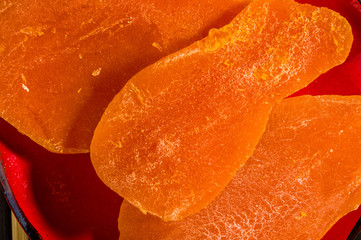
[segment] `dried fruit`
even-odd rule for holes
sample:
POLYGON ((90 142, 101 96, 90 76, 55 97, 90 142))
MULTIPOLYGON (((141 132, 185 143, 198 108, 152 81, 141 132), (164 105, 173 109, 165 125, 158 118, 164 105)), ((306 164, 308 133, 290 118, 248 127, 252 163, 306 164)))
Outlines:
POLYGON ((301 3, 308 3, 317 6, 326 7, 338 12, 343 16, 344 16, 349 23, 351 25, 354 39, 352 48, 346 61, 342 64, 336 67, 319 77, 305 88, 292 95, 294 96, 307 95, 361 95, 361 15, 361 4, 356 0, 296 0, 301 3))
POLYGON ((352 44, 351 28, 345 19, 338 14, 328 9, 298 4, 290 0, 277 0, 259 1, 252 3, 228 25, 218 30, 211 30, 208 37, 146 68, 132 78, 108 106, 95 132, 91 147, 91 158, 98 175, 109 187, 141 210, 158 216, 165 220, 179 220, 203 208, 221 192, 242 164, 247 160, 263 133, 271 107, 276 102, 308 84, 320 74, 345 60, 352 44))
POLYGON ((164 222, 152 215, 144 215, 129 203, 122 203, 119 220, 120 239, 155 239, 159 240, 190 239, 266 239, 274 240, 287 239, 320 239, 335 222, 347 213, 357 208, 361 201, 361 163, 359 159, 361 154, 361 96, 323 96, 317 97, 304 96, 287 99, 273 109, 265 132, 251 157, 237 173, 230 183, 218 197, 211 204, 201 211, 179 222, 164 222))
POLYGON ((211 27, 219 27, 229 22, 250 0, 226 0, 221 2, 217 0, 203 1, 184 0, 180 1, 167 0, 115 1, 76 1, 64 0, 35 2, 28 0, 20 1, 3 1, 0 7, 0 116, 38 143, 51 151, 69 153, 88 152, 94 130, 106 106, 132 76, 143 68, 161 58, 203 37, 211 27))

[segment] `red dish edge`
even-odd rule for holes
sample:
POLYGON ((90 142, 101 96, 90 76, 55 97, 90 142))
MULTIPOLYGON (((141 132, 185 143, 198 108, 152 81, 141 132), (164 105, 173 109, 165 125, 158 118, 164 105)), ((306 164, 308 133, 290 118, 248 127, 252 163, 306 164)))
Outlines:
MULTIPOLYGON (((68 239, 113 239, 117 239, 117 233, 114 229, 107 232, 107 228, 117 229, 116 224, 121 198, 103 185, 97 177, 91 166, 88 155, 75 155, 77 159, 72 165, 73 156, 55 155, 48 152, 29 140, 7 125, 4 121, 0 119, 0 152, 6 151, 13 162, 6 161, 15 164, 20 163, 19 168, 12 166, 14 171, 10 172, 5 178, 6 163, 0 161, 1 169, 1 184, 9 203, 22 226, 32 239, 68 239), (31 180, 36 180, 37 185, 41 190, 33 195, 24 194, 23 190, 30 190, 22 183, 16 184, 16 177, 24 177, 24 173, 31 180), (80 200, 73 203, 69 202, 69 196, 72 201, 83 194, 83 188, 87 188, 91 193, 86 191, 85 198, 93 204, 88 205, 80 200), (37 201, 37 207, 23 201, 29 197, 37 201), (63 204, 47 206, 50 197, 63 204), (42 192, 49 194, 44 200, 38 195, 42 192), (65 178, 55 172, 59 170, 63 173, 65 178), (55 189, 51 187, 53 182, 57 183, 55 189), (71 175, 72 179, 66 179, 67 174, 71 175), (47 168, 42 163, 51 164, 47 168), (110 215, 104 217, 102 212, 110 215), (30 163, 27 159, 35 160, 30 163), (92 209, 86 208, 93 205, 92 209), (59 165, 64 169, 58 169, 59 165), (26 169, 26 173, 20 171, 26 169), (107 236, 101 235, 106 232, 107 236), (32 221, 34 227, 28 220, 32 221), (2 139, 5 145, 1 143, 2 139)), ((299 0, 299 2, 308 3, 320 6, 325 6, 337 11, 347 18, 352 26, 355 40, 350 56, 345 63, 321 76, 306 88, 292 96, 308 94, 314 95, 327 94, 352 95, 361 93, 361 13, 360 0, 318 0, 299 0)), ((353 226, 355 226, 347 240, 355 240, 360 230, 361 220, 355 223, 361 214, 361 208, 345 216, 326 234, 324 240, 337 239, 345 239, 353 226)))

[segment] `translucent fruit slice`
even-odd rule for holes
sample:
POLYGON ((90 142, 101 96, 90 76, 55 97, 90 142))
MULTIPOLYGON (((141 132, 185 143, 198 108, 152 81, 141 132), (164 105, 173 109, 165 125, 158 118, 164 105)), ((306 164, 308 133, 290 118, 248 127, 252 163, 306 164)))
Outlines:
POLYGON ((159 240, 188 239, 268 239, 272 240, 307 239, 320 239, 335 222, 347 213, 357 208, 361 201, 361 137, 361 97, 323 96, 319 97, 303 96, 284 100, 281 104, 273 108, 266 130, 253 154, 243 167, 238 171, 230 183, 218 197, 203 210, 179 222, 164 222, 154 216, 142 214, 138 209, 126 202, 122 204, 119 220, 120 239, 155 239, 159 240))
POLYGON ((203 208, 220 193, 240 167, 252 153, 264 130, 271 107, 276 102, 308 84, 320 74, 345 60, 352 44, 351 28, 345 19, 331 10, 296 3, 290 0, 260 0, 253 2, 228 25, 218 30, 211 30, 208 37, 151 65, 134 76, 111 102, 96 129, 91 148, 91 158, 98 175, 109 187, 141 210, 158 216, 165 220, 179 220, 203 208))
POLYGON ((252 0, 225 0, 221 2, 217 0, 202 1, 184 0, 180 1, 166 0, 120 0, 98 1, 44 0, 36 4, 29 0, 19 0, 17 1, 1 1, 0 9, 0 116, 27 135, 50 151, 72 153, 89 151, 91 139, 95 128, 108 104, 124 85, 134 74, 155 61, 204 37, 210 28, 224 26, 252 0))

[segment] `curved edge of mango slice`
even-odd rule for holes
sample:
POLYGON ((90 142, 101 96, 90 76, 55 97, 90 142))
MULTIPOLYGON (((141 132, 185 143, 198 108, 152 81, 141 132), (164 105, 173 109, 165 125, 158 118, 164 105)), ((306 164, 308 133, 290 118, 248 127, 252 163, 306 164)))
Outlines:
POLYGON ((109 105, 95 131, 91 146, 91 159, 98 175, 106 185, 143 211, 156 215, 166 221, 177 221, 205 207, 219 194, 252 153, 263 132, 272 105, 313 81, 316 77, 344 61, 349 53, 353 39, 350 24, 339 14, 326 8, 319 8, 286 0, 278 1, 274 0, 264 1, 259 0, 253 2, 228 25, 219 30, 212 30, 208 37, 178 52, 167 57, 144 69, 132 78, 109 105))

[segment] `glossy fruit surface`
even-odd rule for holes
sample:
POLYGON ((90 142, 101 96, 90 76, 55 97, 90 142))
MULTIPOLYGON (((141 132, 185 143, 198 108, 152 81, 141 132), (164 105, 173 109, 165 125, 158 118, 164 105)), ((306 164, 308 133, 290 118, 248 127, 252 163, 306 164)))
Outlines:
POLYGON ((357 209, 361 202, 361 163, 359 159, 361 152, 361 123, 361 96, 355 96, 302 96, 286 99, 273 108, 265 132, 251 157, 222 192, 209 206, 179 222, 166 223, 151 215, 145 215, 127 202, 122 203, 119 220, 120 239, 156 239, 160 240, 183 239, 300 239, 321 239, 336 221, 352 210, 357 209))
MULTIPOLYGON (((42 149, 34 144, 30 144, 31 140, 25 138, 4 121, 0 121, 0 141, 6 145, 0 151, 3 158, 2 167, 6 169, 7 179, 20 208, 25 212, 28 219, 36 228, 44 240, 62 239, 82 239, 91 240, 96 239, 103 240, 106 235, 108 240, 118 239, 119 233, 116 228, 121 199, 98 180, 100 184, 93 184, 91 179, 98 179, 91 171, 77 171, 71 161, 62 161, 61 164, 48 165, 49 159, 42 149), (84 192, 97 193, 91 197, 87 194, 72 194, 68 202, 59 202, 57 197, 43 187, 38 186, 47 179, 49 185, 59 185, 59 179, 66 182, 68 178, 76 182, 88 179, 91 184, 84 183, 79 187, 73 187, 76 193, 80 188, 84 192), (110 196, 106 197, 114 203, 101 201, 100 195, 107 195, 106 191, 110 196), (78 209, 78 218, 74 216, 69 209, 78 209), (47 172, 59 172, 53 177, 47 177, 47 172), (92 208, 92 220, 89 220, 88 210, 92 208), (108 206, 101 211, 97 210, 102 205, 108 206), (22 144, 25 140, 29 144, 22 144), (35 169, 39 170, 33 174, 35 169), (21 187, 23 184, 28 187, 21 187), (95 235, 90 232, 97 232, 95 235)), ((311 84, 301 92, 303 93, 322 94, 341 94, 348 95, 361 93, 361 80, 359 72, 361 68, 361 49, 358 41, 361 31, 361 8, 356 0, 308 0, 308 2, 320 6, 326 6, 341 13, 348 20, 352 27, 355 40, 349 57, 345 63, 322 75, 316 80, 316 84, 311 84)), ((336 224, 325 236, 323 240, 345 240, 353 226, 361 215, 361 207, 359 209, 348 214, 336 224)), ((89 169, 90 159, 83 162, 85 169, 89 169)), ((69 190, 69 183, 64 183, 66 192, 69 190)))
POLYGON ((230 24, 218 30, 211 30, 208 37, 145 68, 131 79, 109 105, 95 131, 91 147, 91 159, 99 177, 113 190, 143 211, 158 216, 166 221, 176 221, 202 209, 219 194, 252 153, 264 130, 272 105, 310 83, 321 74, 344 61, 348 55, 353 39, 350 26, 346 20, 337 13, 325 8, 318 8, 288 0, 282 1, 260 1, 251 2, 230 24))
POLYGON ((250 0, 199 1, 195 4, 194 0, 172 1, 143 0, 119 1, 111 0, 79 1, 63 0, 35 2, 28 0, 4 1, 0 7, 0 116, 36 142, 52 152, 65 153, 75 153, 88 152, 94 130, 107 105, 133 75, 148 65, 163 57, 188 45, 196 40, 203 38, 211 27, 219 27, 229 22, 250 0))

